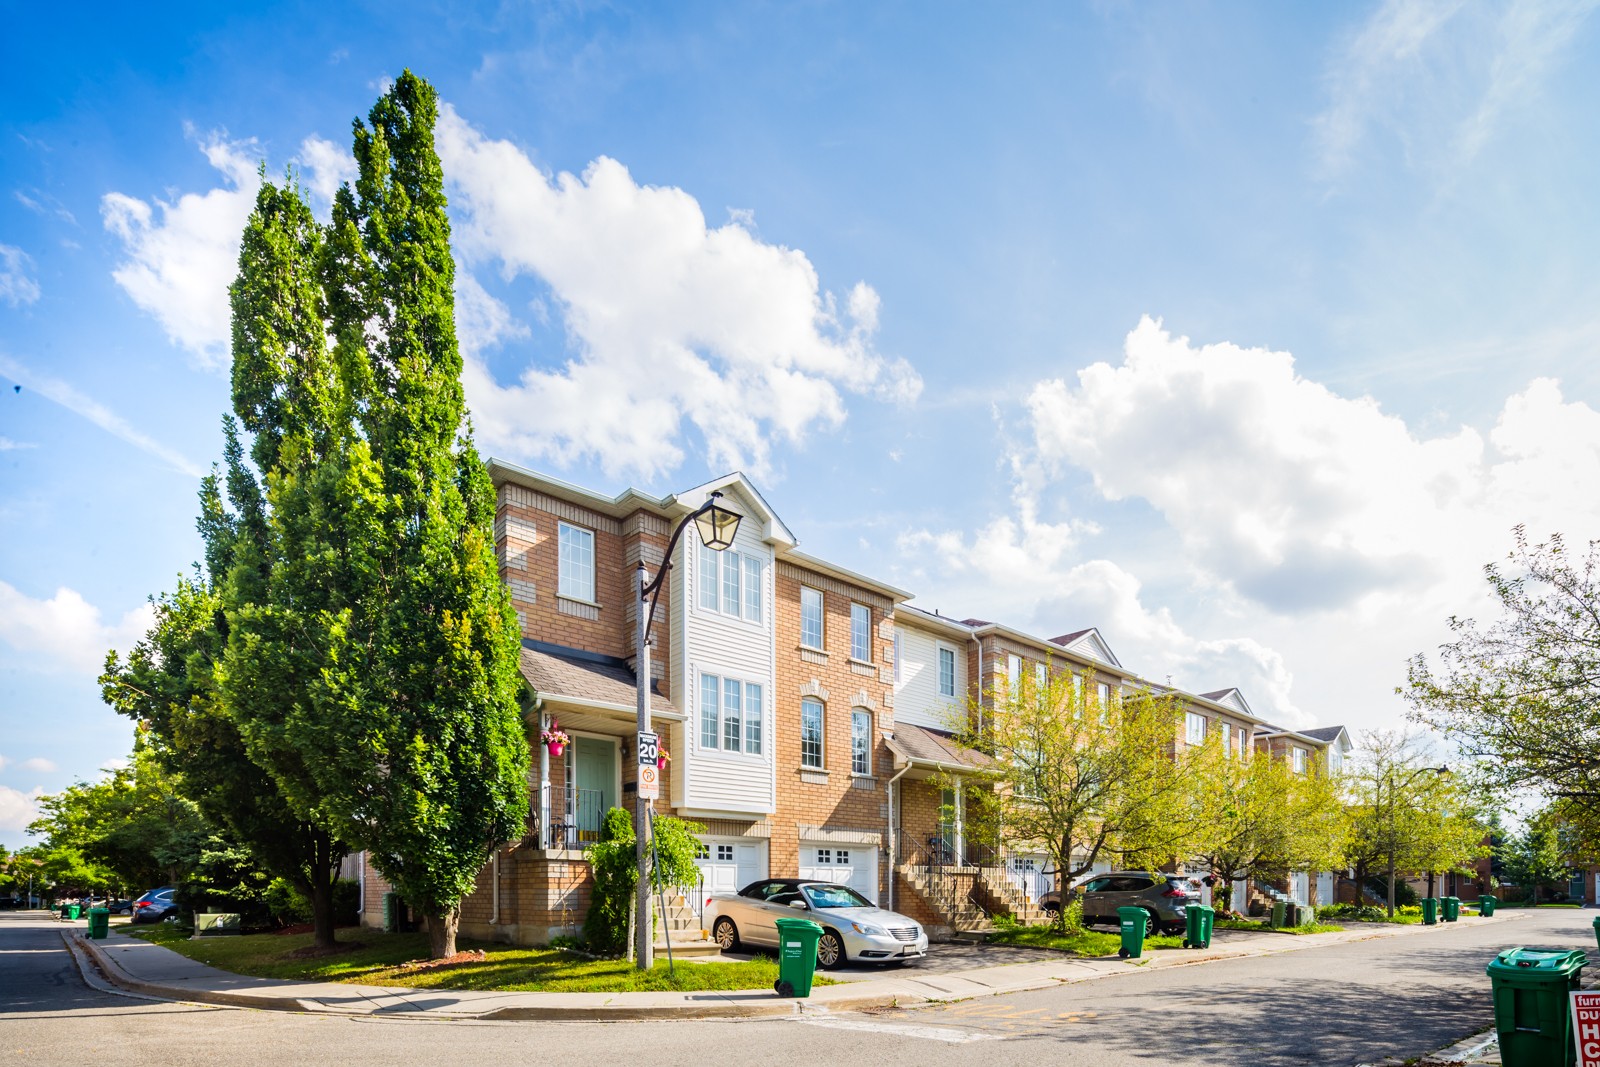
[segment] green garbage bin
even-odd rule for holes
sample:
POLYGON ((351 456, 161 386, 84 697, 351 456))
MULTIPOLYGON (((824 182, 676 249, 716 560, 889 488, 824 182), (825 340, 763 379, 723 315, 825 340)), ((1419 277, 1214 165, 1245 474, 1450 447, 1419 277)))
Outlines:
POLYGON ((1214 908, 1206 905, 1187 905, 1186 910, 1186 937, 1183 947, 1192 948, 1208 948, 1211 939, 1215 914, 1214 908))
POLYGON ((1572 1067, 1576 1054, 1568 1008, 1569 992, 1578 989, 1586 957, 1582 951, 1554 949, 1515 948, 1502 951, 1486 968, 1492 987, 1496 1029, 1504 1067, 1572 1067))
POLYGON ((1460 902, 1459 898, 1451 896, 1441 898, 1443 921, 1453 923, 1459 920, 1460 902))
POLYGON ((1432 897, 1422 898, 1421 903, 1424 925, 1435 925, 1438 921, 1438 900, 1432 897))
POLYGON ((1597 917, 1593 922, 1593 927, 1596 937, 1598 943, 1600 943, 1600 917, 1597 917))
POLYGON ((1141 958, 1143 950, 1147 926, 1150 916, 1142 907, 1125 906, 1117 908, 1121 937, 1121 946, 1118 953, 1120 958, 1141 958))
MULTIPOLYGON (((1479 902, 1480 915, 1487 917, 1493 916, 1497 905, 1497 899, 1491 896, 1485 895, 1480 897, 1479 902)), ((1600 929, 1597 929, 1597 936, 1600 936, 1600 929)))
POLYGON ((823 931, 822 927, 809 919, 779 918, 774 921, 778 931, 779 951, 779 976, 773 987, 779 996, 802 998, 809 998, 817 960, 817 946, 823 931))
POLYGON ((87 936, 92 939, 105 939, 108 935, 110 913, 108 908, 102 907, 95 907, 88 910, 88 925, 87 936))
POLYGON ((82 912, 82 908, 80 904, 75 903, 67 905, 68 920, 78 920, 81 916, 82 912))
POLYGON ((395 933, 400 932, 401 922, 401 899, 399 894, 391 891, 382 894, 382 906, 383 928, 385 933, 395 933))
POLYGON ((1288 926, 1291 918, 1289 911, 1289 902, 1284 900, 1277 900, 1273 902, 1269 921, 1269 925, 1274 929, 1280 929, 1288 926))

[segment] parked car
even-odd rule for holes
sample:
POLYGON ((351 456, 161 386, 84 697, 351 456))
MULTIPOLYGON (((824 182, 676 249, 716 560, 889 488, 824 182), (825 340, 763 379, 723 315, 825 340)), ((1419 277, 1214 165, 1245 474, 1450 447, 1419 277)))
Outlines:
POLYGON ((731 950, 743 944, 772 948, 778 947, 776 918, 809 918, 824 927, 818 947, 818 965, 832 969, 850 960, 900 962, 925 957, 928 949, 927 933, 915 919, 877 907, 850 887, 840 884, 788 878, 759 880, 732 894, 718 894, 707 899, 706 917, 713 940, 724 950, 731 950))
POLYGON ((132 903, 131 922, 137 924, 157 922, 177 914, 177 906, 174 899, 175 887, 163 887, 147 891, 132 903))
MULTIPOLYGON (((1083 903, 1083 920, 1086 925, 1119 922, 1118 908, 1128 906, 1142 907, 1147 913, 1146 937, 1161 931, 1178 932, 1186 928, 1186 907, 1201 901, 1200 888, 1191 876, 1158 872, 1124 871, 1095 876, 1078 887, 1083 903)), ((1059 891, 1052 890, 1040 896, 1039 907, 1053 917, 1061 908, 1059 891)))
POLYGON ((133 902, 129 900, 121 899, 108 902, 106 906, 111 915, 126 915, 131 914, 133 907, 133 902))

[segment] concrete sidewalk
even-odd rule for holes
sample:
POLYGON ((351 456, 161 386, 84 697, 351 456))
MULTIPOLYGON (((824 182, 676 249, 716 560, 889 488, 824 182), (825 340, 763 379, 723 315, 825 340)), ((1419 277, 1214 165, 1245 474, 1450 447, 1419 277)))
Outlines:
MULTIPOLYGON (((1280 953, 1344 942, 1403 936, 1426 936, 1461 928, 1447 926, 1353 925, 1342 932, 1299 936, 1249 932, 1206 950, 1158 950, 1137 961, 1108 958, 1081 959, 1040 951, 1039 960, 945 973, 900 970, 879 978, 814 988, 808 1000, 785 999, 765 990, 674 992, 578 993, 427 990, 327 982, 304 982, 246 977, 210 967, 154 943, 113 932, 106 941, 90 941, 81 930, 62 933, 81 965, 91 962, 115 987, 152 997, 257 1009, 380 1017, 429 1017, 468 1020, 605 1020, 735 1018, 837 1012, 953 1001, 1016 993, 1152 970, 1280 953)), ((1463 919, 1463 927, 1505 922, 1514 916, 1463 919)), ((1220 939, 1234 931, 1217 931, 1220 939)))

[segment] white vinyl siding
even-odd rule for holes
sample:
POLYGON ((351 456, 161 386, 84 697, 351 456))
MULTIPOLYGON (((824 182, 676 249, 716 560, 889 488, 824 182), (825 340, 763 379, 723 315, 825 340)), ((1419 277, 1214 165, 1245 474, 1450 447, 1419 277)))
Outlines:
POLYGON ((852 714, 852 773, 860 775, 870 775, 872 770, 871 763, 871 712, 861 709, 853 709, 852 714))
POLYGON ((871 636, 871 609, 864 605, 851 603, 851 658, 866 663, 872 661, 871 636))
POLYGON ((596 595, 594 537, 593 531, 561 522, 558 527, 559 558, 558 595, 593 603, 596 595))
POLYGON ((823 599, 820 591, 802 586, 800 593, 801 619, 801 642, 802 646, 822 651, 824 638, 823 615, 823 599))
POLYGON ((1206 731, 1206 717, 1196 712, 1187 712, 1185 716, 1186 728, 1186 742, 1192 745, 1199 745, 1204 743, 1206 731))
POLYGON ((968 661, 959 648, 952 648, 939 636, 917 627, 897 616, 896 631, 900 646, 897 654, 899 678, 895 686, 895 720, 937 730, 950 730, 953 716, 959 713, 960 694, 966 693, 968 661))
POLYGON ((894 665, 894 680, 896 684, 900 683, 904 677, 902 668, 903 662, 903 642, 901 633, 897 630, 895 634, 893 647, 894 665))
POLYGON ((801 766, 809 768, 820 768, 824 767, 823 734, 823 724, 824 710, 821 702, 811 698, 804 698, 801 707, 801 766))

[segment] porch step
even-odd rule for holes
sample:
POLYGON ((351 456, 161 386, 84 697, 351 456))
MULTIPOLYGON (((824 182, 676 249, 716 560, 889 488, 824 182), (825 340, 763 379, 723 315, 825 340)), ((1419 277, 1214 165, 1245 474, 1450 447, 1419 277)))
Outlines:
MULTIPOLYGON (((692 958, 702 962, 712 959, 721 958, 720 948, 715 942, 703 939, 697 940, 679 940, 674 937, 671 941, 671 950, 674 957, 680 959, 692 958)), ((654 951, 658 960, 666 959, 667 947, 666 942, 657 942, 654 946, 654 951)))

